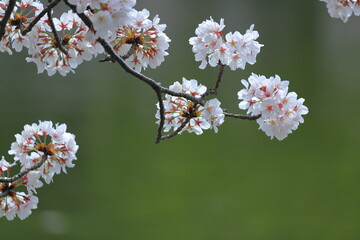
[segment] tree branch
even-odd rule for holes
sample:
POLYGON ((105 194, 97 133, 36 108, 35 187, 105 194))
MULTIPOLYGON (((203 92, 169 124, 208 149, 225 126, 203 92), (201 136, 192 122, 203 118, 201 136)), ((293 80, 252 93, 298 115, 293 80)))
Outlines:
POLYGON ((41 161, 40 161, 33 166, 26 169, 17 174, 10 178, 4 177, 5 178, 0 178, 0 182, 13 182, 21 178, 27 174, 31 171, 35 170, 42 166, 45 162, 47 160, 47 156, 45 153, 42 157, 41 161))
POLYGON ((207 90, 203 95, 203 97, 205 97, 211 94, 216 94, 218 93, 218 89, 219 89, 225 67, 225 65, 219 62, 219 71, 216 83, 215 84, 214 88, 210 89, 207 90))
POLYGON ((192 117, 190 114, 181 125, 175 130, 171 133, 163 136, 162 135, 161 140, 163 140, 171 138, 177 135, 189 122, 192 117))
POLYGON ((3 18, 0 22, 0 40, 1 40, 5 33, 6 24, 10 18, 11 14, 14 9, 16 1, 17 0, 10 0, 4 14, 3 18))
POLYGON ((160 142, 162 138, 162 131, 165 121, 165 113, 164 106, 161 93, 160 91, 156 91, 158 100, 159 107, 160 121, 157 132, 158 132, 157 135, 155 142, 156 144, 160 143, 160 142))
POLYGON ((122 57, 123 60, 125 60, 131 56, 135 51, 138 44, 135 42, 134 41, 131 45, 131 46, 127 54, 123 56, 122 57))
POLYGON ((57 43, 57 46, 60 50, 62 52, 66 55, 68 55, 68 53, 67 49, 65 49, 59 36, 57 33, 52 17, 51 10, 47 12, 48 19, 49 21, 50 27, 54 35, 56 43, 57 43))
MULTIPOLYGON (((131 56, 135 51, 137 45, 138 44, 134 42, 134 44, 133 42, 129 50, 126 55, 122 56, 122 59, 125 60, 131 56)), ((115 63, 115 60, 110 57, 112 56, 107 55, 109 56, 107 56, 103 59, 98 61, 101 62, 107 62, 112 61, 110 62, 115 63)))
POLYGON ((237 114, 224 112, 224 114, 226 117, 230 117, 239 119, 250 120, 256 120, 260 118, 261 116, 261 114, 253 116, 247 115, 237 114))

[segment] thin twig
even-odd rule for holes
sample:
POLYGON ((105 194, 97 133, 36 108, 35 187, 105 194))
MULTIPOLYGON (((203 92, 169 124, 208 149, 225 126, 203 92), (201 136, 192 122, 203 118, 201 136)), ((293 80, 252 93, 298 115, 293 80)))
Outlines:
POLYGON ((164 106, 161 93, 160 91, 156 91, 158 100, 160 116, 160 121, 157 132, 158 132, 157 135, 155 142, 156 144, 160 143, 162 136, 162 131, 165 121, 165 113, 164 106))
POLYGON ((237 114, 231 113, 226 113, 225 111, 224 115, 227 117, 230 117, 235 118, 247 120, 256 120, 260 118, 261 116, 261 114, 252 116, 248 115, 237 114))
POLYGON ((150 78, 136 71, 127 65, 127 63, 117 54, 108 42, 101 38, 98 38, 98 42, 102 45, 104 49, 126 72, 130 74, 149 85, 150 86, 156 91, 156 89, 161 89, 159 90, 163 93, 169 94, 173 96, 182 97, 187 99, 191 101, 196 104, 205 105, 205 101, 201 98, 197 98, 189 94, 173 91, 167 88, 161 86, 161 84, 150 78))
POLYGON ((47 7, 42 10, 30 23, 27 27, 27 28, 22 31, 21 32, 22 35, 25 35, 33 29, 33 28, 46 13, 51 11, 61 0, 52 0, 47 6, 47 7))
POLYGON ((219 63, 219 71, 216 83, 215 84, 214 88, 210 89, 207 90, 203 95, 203 97, 205 97, 211 94, 217 94, 222 80, 223 74, 225 67, 225 65, 221 63, 219 63))
POLYGON ((134 41, 131 45, 130 49, 129 50, 126 55, 122 56, 122 59, 125 60, 131 56, 135 51, 138 44, 135 42, 134 41))
MULTIPOLYGON (((135 43, 132 43, 130 48, 126 55, 122 56, 122 59, 125 60, 128 58, 134 53, 137 46, 137 43, 133 42, 135 43)), ((110 62, 115 63, 115 59, 114 59, 109 55, 108 55, 103 59, 98 61, 101 62, 110 62)))
POLYGON ((193 102, 195 104, 201 104, 199 105, 203 106, 205 105, 205 101, 200 97, 198 98, 188 94, 180 92, 176 92, 164 87, 158 86, 161 88, 161 92, 164 93, 168 94, 173 96, 182 97, 193 102))
POLYGON ((180 131, 184 129, 184 128, 189 122, 191 118, 191 115, 189 115, 181 125, 175 130, 171 133, 163 136, 162 135, 161 140, 163 140, 171 138, 177 135, 180 131))
POLYGON ((0 40, 1 40, 5 33, 6 24, 10 18, 12 12, 15 6, 16 0, 10 0, 4 14, 3 18, 0 22, 0 40))
POLYGON ((41 161, 40 161, 33 166, 26 169, 17 174, 12 177, 8 178, 7 177, 1 178, 0 177, 0 182, 13 182, 21 178, 25 175, 31 171, 35 170, 42 166, 45 162, 47 160, 47 156, 45 153, 42 157, 41 161))
POLYGON ((67 49, 65 49, 62 43, 62 41, 57 33, 52 17, 51 11, 48 11, 47 14, 50 26, 51 29, 54 35, 57 46, 60 50, 62 52, 66 55, 68 55, 68 53, 67 49))

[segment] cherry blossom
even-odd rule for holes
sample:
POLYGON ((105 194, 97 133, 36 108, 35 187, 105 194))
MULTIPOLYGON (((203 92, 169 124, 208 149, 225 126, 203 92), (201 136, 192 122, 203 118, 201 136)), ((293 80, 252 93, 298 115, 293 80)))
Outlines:
POLYGON ((43 186, 42 178, 48 184, 52 181, 54 174, 59 174, 61 171, 65 173, 67 167, 74 167, 73 161, 76 160, 76 154, 78 147, 75 141, 75 135, 66 132, 66 124, 54 124, 50 121, 39 121, 39 124, 25 125, 21 134, 15 134, 16 142, 12 143, 9 152, 10 155, 14 155, 14 163, 7 162, 3 157, 0 161, 0 217, 4 216, 9 220, 13 220, 17 215, 21 220, 30 215, 33 209, 37 208, 38 198, 33 194, 37 193, 36 189, 43 186), (21 171, 19 176, 9 177, 10 169, 18 163, 20 163, 21 171), (26 188, 27 193, 17 191, 18 187, 26 188))
POLYGON ((129 22, 129 14, 134 11, 133 7, 137 2, 134 0, 109 0, 95 1, 91 0, 85 1, 78 1, 70 0, 69 3, 76 5, 78 13, 83 12, 88 15, 92 22, 94 26, 96 37, 100 37, 106 39, 111 35, 115 34, 116 29, 125 25, 129 22), (90 10, 86 10, 88 6, 90 10))
POLYGON ((354 15, 359 16, 360 14, 360 1, 358 0, 319 0, 325 2, 328 10, 329 15, 334 18, 340 18, 343 22, 347 22, 349 17, 354 13, 354 15))
POLYGON ((192 50, 195 54, 195 61, 201 61, 200 69, 204 69, 207 65, 208 62, 210 66, 215 67, 220 63, 224 65, 228 65, 233 71, 239 68, 245 69, 246 63, 253 64, 256 62, 256 57, 263 45, 257 42, 256 40, 259 36, 258 32, 253 30, 255 25, 251 25, 244 35, 243 35, 238 32, 230 33, 226 34, 225 39, 222 31, 225 26, 222 18, 218 24, 211 18, 202 22, 195 31, 196 36, 189 39, 189 43, 193 46, 192 50))
POLYGON ((4 172, 8 172, 10 171, 11 167, 15 165, 14 163, 12 164, 11 164, 5 160, 5 159, 2 155, 2 159, 0 161, 0 176, 2 176, 4 172))
POLYGON ((54 25, 57 32, 62 34, 61 37, 61 41, 62 47, 68 52, 65 52, 60 48, 58 43, 50 26, 50 23, 48 19, 41 20, 29 35, 30 41, 28 52, 31 56, 25 59, 29 62, 34 62, 38 68, 38 74, 46 70, 49 76, 51 76, 58 72, 63 76, 70 72, 74 72, 74 69, 84 61, 89 61, 100 52, 94 51, 94 46, 95 42, 91 42, 87 41, 86 36, 88 29, 82 22, 77 15, 70 11, 61 14, 61 19, 53 18, 54 25))
MULTIPOLYGON (((31 194, 27 194, 23 192, 11 192, 11 195, 5 197, 1 199, 0 197, 0 217, 5 216, 8 220, 12 220, 17 216, 22 220, 29 216, 32 212, 32 209, 36 209, 37 207, 38 202, 38 198, 35 196, 31 194)), ((2 191, 8 188, 11 189, 15 186, 14 185, 7 183, 3 183, 1 184, 0 185, 0 190, 2 191)))
POLYGON ((355 16, 360 16, 360 0, 355 0, 353 6, 353 12, 355 16))
POLYGON ((116 30, 115 38, 111 43, 115 51, 121 56, 127 55, 131 48, 135 46, 130 55, 125 60, 128 65, 137 71, 141 71, 141 69, 145 69, 149 66, 152 68, 156 68, 164 61, 164 57, 168 55, 167 50, 169 47, 170 38, 163 32, 166 28, 166 24, 159 24, 160 18, 156 15, 152 21, 148 19, 150 13, 145 9, 141 11, 134 10, 129 15, 130 19, 128 24, 116 30))
POLYGON ((16 134, 16 142, 12 143, 10 151, 9 149, 9 154, 14 156, 14 161, 20 161, 23 170, 24 169, 28 168, 41 161, 45 154, 47 157, 47 161, 39 169, 42 178, 44 179, 46 183, 50 183, 54 174, 58 174, 62 171, 66 174, 66 167, 74 168, 73 160, 77 160, 75 155, 78 149, 78 146, 75 141, 75 136, 67 132, 66 131, 66 124, 56 124, 54 128, 52 121, 39 121, 39 124, 25 125, 24 129, 21 134, 16 134))
POLYGON ((264 76, 253 74, 246 80, 241 81, 245 88, 238 92, 238 98, 242 100, 239 104, 239 108, 245 110, 247 109, 247 113, 253 115, 262 115, 257 120, 260 129, 264 131, 271 138, 275 137, 279 140, 283 140, 290 133, 298 128, 299 124, 304 122, 302 115, 308 114, 308 108, 303 105, 304 100, 303 98, 297 99, 297 94, 294 92, 288 92, 288 81, 282 81, 278 75, 268 78, 264 76))
MULTIPOLYGON (((28 36, 21 33, 22 29, 26 29, 31 21, 37 16, 39 12, 43 10, 43 5, 37 0, 23 0, 17 3, 6 26, 5 30, 5 34, 0 40, 0 52, 6 52, 11 55, 13 53, 12 50, 13 48, 16 52, 20 52, 24 47, 29 48, 29 40, 28 36)), ((0 9, 0 20, 1 20, 5 11, 3 10, 8 6, 8 1, 0 1, 0 9)))
MULTIPOLYGON (((182 124, 187 123, 179 133, 180 134, 185 131, 192 132, 198 135, 202 134, 204 129, 205 130, 213 128, 215 132, 218 132, 218 126, 224 122, 224 115, 223 111, 220 107, 220 103, 218 99, 211 99, 203 106, 194 103, 182 97, 176 97, 166 94, 164 102, 163 100, 165 111, 165 118, 164 131, 168 133, 171 129, 175 130, 182 126, 182 124)), ((170 90, 189 94, 194 97, 199 98, 206 92, 207 88, 193 79, 189 80, 183 78, 182 84, 177 82, 170 86, 170 90)), ((160 118, 160 114, 158 109, 156 116, 159 120, 160 118)), ((158 125, 161 120, 157 121, 158 125)), ((157 105, 159 109, 159 104, 157 104, 157 105)))

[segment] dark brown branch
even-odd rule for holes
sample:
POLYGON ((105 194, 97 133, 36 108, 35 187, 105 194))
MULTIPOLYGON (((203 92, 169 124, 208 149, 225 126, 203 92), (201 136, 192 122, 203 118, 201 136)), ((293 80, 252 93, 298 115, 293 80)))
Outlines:
POLYGON ((107 41, 101 38, 98 38, 98 42, 102 45, 104 49, 126 72, 130 74, 149 85, 150 86, 156 91, 158 88, 162 93, 166 93, 171 95, 185 98, 191 101, 196 104, 206 105, 202 98, 197 98, 189 94, 178 92, 173 91, 167 88, 162 87, 160 83, 136 71, 127 65, 127 63, 118 55, 107 41))
POLYGON ((235 118, 247 120, 256 120, 260 118, 261 116, 261 114, 253 116, 248 115, 236 114, 232 113, 228 113, 224 112, 224 114, 226 117, 230 117, 235 118))
POLYGON ((31 171, 35 170, 42 166, 45 162, 47 160, 47 156, 45 153, 42 157, 41 161, 40 161, 33 166, 24 170, 10 178, 0 178, 0 182, 13 182, 21 178, 27 174, 31 171))
POLYGON ((65 49, 59 36, 57 33, 52 17, 51 10, 47 12, 48 19, 49 21, 50 27, 54 35, 57 46, 61 52, 62 52, 66 55, 68 55, 68 53, 67 49, 65 49))
POLYGON ((164 106, 161 93, 160 91, 156 91, 158 100, 160 116, 160 121, 157 132, 158 132, 157 135, 155 142, 156 144, 160 143, 162 136, 162 131, 165 121, 165 113, 164 106))
POLYGON ((225 67, 225 65, 221 63, 219 63, 219 71, 216 83, 215 84, 214 88, 210 89, 207 90, 203 95, 203 97, 205 97, 211 94, 217 94, 222 80, 223 74, 225 67))
MULTIPOLYGON (((125 60, 131 56, 135 51, 137 44, 138 43, 132 43, 132 44, 129 50, 126 55, 122 56, 122 59, 125 60)), ((111 58, 112 57, 108 55, 103 59, 98 61, 101 62, 110 62, 115 63, 115 59, 111 58)))
POLYGON ((184 128, 189 122, 191 118, 191 115, 189 115, 181 125, 175 130, 171 133, 163 136, 162 135, 161 140, 163 140, 171 138, 177 135, 180 131, 184 129, 184 128))
POLYGON ((52 9, 62 0, 52 0, 47 6, 47 7, 42 10, 30 23, 27 27, 27 28, 22 31, 21 30, 22 35, 25 35, 33 29, 33 28, 39 21, 47 12, 51 12, 51 8, 52 9))
POLYGON ((180 92, 176 92, 164 87, 158 86, 161 88, 161 92, 164 93, 168 94, 173 96, 182 97, 193 102, 195 104, 200 104, 202 106, 206 105, 205 104, 205 100, 204 102, 203 98, 197 98, 188 94, 180 92))
POLYGON ((138 44, 135 42, 133 43, 132 43, 130 48, 126 55, 122 56, 122 59, 125 60, 131 56, 135 51, 138 44))
POLYGON ((0 22, 0 40, 1 40, 5 33, 6 25, 8 21, 10 18, 11 14, 14 9, 16 1, 14 0, 10 0, 4 14, 3 18, 0 22))

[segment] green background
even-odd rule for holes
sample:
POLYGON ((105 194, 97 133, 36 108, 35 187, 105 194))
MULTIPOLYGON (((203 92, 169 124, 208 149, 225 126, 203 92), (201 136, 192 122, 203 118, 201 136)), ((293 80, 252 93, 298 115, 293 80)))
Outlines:
POLYGON ((54 183, 38 190, 39 206, 25 221, 0 219, 1 239, 54 239, 195 240, 321 240, 360 240, 360 144, 359 109, 360 91, 360 17, 352 16, 346 24, 329 16, 325 4, 319 1, 212 0, 202 1, 183 0, 151 1, 139 1, 135 7, 139 10, 149 8, 152 17, 159 13, 162 22, 168 25, 166 32, 172 40, 166 61, 157 69, 143 72, 168 86, 184 77, 196 79, 209 87, 213 86, 217 73, 217 68, 199 69, 188 42, 198 24, 211 16, 217 21, 222 17, 226 25, 224 33, 238 30, 243 34, 252 23, 260 34, 258 41, 264 45, 254 65, 248 65, 245 71, 225 69, 223 84, 218 97, 229 111, 238 112, 237 92, 242 88, 240 80, 249 76, 252 72, 269 76, 277 74, 282 78, 290 81, 290 89, 306 99, 305 104, 310 111, 300 128, 283 141, 271 140, 260 130, 255 122, 227 118, 217 134, 207 131, 201 136, 186 133, 156 145, 155 94, 149 87, 124 72, 118 65, 94 61, 84 63, 67 77, 38 75, 35 64, 27 64, 25 60, 26 53, 0 54, 0 129, 1 137, 0 152, 10 160, 7 152, 15 134, 22 131, 23 125, 45 119, 68 124, 68 132, 73 132, 80 147, 76 167, 54 178, 54 183))

